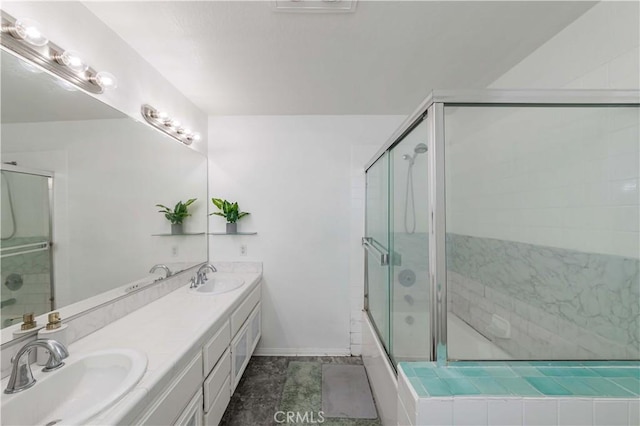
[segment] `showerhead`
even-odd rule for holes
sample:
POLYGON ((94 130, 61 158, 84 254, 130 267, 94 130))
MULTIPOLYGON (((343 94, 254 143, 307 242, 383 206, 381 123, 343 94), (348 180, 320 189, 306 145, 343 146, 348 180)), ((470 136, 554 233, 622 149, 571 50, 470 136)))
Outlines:
POLYGON ((404 154, 402 158, 409 161, 412 166, 413 164, 415 159, 418 154, 427 153, 428 149, 427 145, 423 143, 419 143, 414 147, 414 151, 413 155, 405 154, 404 154))
POLYGON ((427 145, 423 143, 420 143, 416 145, 414 149, 415 154, 420 154, 425 153, 429 150, 428 149, 427 145))

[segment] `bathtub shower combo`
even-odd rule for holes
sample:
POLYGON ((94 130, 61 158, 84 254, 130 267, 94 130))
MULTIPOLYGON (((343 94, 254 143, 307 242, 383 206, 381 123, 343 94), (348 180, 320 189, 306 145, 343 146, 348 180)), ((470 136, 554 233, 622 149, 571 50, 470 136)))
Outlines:
POLYGON ((368 321, 394 370, 401 361, 433 361, 443 365, 465 360, 636 360, 640 359, 639 192, 639 95, 637 91, 488 91, 480 92, 434 92, 397 131, 366 166, 365 309, 368 321))

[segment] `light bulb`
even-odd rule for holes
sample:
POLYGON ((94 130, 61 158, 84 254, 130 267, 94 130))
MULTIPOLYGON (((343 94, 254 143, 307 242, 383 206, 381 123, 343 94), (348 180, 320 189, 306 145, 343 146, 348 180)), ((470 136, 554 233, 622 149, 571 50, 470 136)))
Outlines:
POLYGON ((192 137, 193 140, 197 141, 201 139, 201 137, 199 133, 194 133, 192 137))
POLYGON ((16 20, 15 24, 9 31, 11 35, 32 45, 40 47, 45 46, 49 41, 41 32, 39 29, 40 25, 37 21, 26 18, 16 20))
POLYGON ((182 142, 186 145, 191 145, 192 143, 192 139, 191 139, 187 137, 186 139, 182 140, 182 142))
POLYGON ((60 55, 56 55, 54 59, 59 63, 66 66, 70 69, 78 73, 84 72, 88 69, 88 65, 82 59, 77 52, 68 50, 60 55))
POLYGON ((104 71, 100 71, 94 76, 90 77, 90 81, 95 84, 99 86, 104 90, 108 90, 117 88, 117 81, 116 77, 112 74, 104 71))
POLYGON ((192 136, 192 132, 191 129, 187 128, 186 127, 183 131, 184 134, 188 137, 192 136))
POLYGON ((181 123, 180 121, 176 120, 170 122, 170 126, 177 130, 180 129, 181 123))
POLYGON ((180 134, 185 134, 186 132, 184 128, 182 127, 177 127, 176 130, 177 133, 180 134))

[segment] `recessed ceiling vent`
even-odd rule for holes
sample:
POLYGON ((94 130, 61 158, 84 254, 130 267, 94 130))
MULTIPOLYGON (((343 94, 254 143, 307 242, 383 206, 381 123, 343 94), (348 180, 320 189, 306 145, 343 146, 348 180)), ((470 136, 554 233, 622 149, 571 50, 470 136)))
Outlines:
POLYGON ((357 0, 272 0, 272 6, 276 12, 318 13, 351 13, 355 11, 357 0))

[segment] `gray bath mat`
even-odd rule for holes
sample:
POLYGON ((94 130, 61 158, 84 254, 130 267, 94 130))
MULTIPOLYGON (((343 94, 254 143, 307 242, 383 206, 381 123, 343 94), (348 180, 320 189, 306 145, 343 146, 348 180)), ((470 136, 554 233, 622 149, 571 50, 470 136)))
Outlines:
POLYGON ((365 366, 359 365, 322 364, 322 409, 325 417, 334 417, 356 419, 373 419, 377 418, 377 413, 364 367, 365 366))

